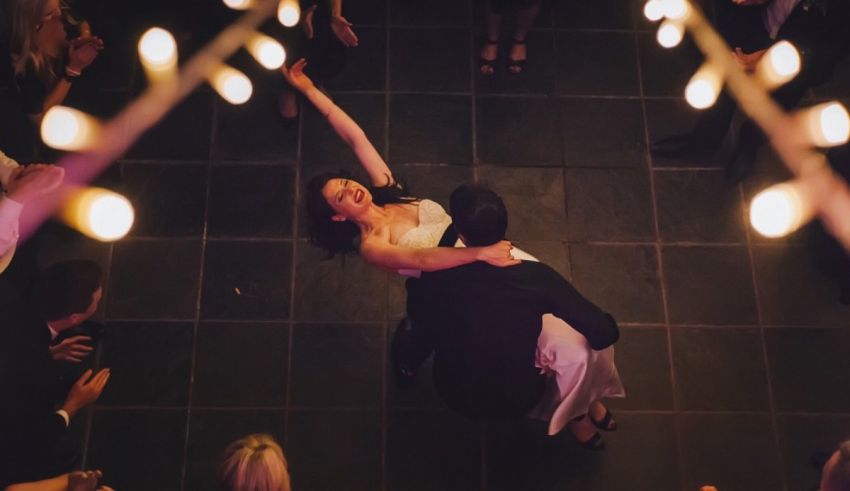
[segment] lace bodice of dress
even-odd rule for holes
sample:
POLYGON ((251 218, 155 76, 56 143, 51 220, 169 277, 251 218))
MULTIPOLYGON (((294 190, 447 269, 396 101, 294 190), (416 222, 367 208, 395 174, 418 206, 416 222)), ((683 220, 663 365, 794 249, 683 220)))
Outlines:
POLYGON ((451 218, 441 205, 433 201, 425 199, 420 201, 418 207, 418 214, 419 224, 414 228, 408 231, 398 240, 397 245, 405 247, 418 248, 426 248, 437 247, 445 231, 452 222, 451 218))

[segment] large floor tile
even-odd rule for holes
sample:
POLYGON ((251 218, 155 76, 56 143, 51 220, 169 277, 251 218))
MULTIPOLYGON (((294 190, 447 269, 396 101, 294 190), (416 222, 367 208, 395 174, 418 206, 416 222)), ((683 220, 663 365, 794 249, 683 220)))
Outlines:
POLYGON ((575 95, 635 96, 639 94, 638 73, 635 42, 633 33, 607 32, 573 32, 561 31, 556 33, 556 57, 558 61, 557 89, 560 94, 575 95))
POLYGON ((652 213, 652 200, 650 192, 649 177, 644 169, 566 169, 566 180, 568 236, 571 242, 591 241, 643 241, 654 240, 654 227, 652 213))
POLYGON ((106 405, 133 406, 177 406, 187 404, 189 391, 193 329, 191 323, 153 322, 112 322, 107 325, 101 345, 100 368, 110 368, 110 379, 98 403, 106 405))
POLYGON ((759 298, 765 323, 771 325, 842 327, 850 327, 850 306, 839 304, 838 299, 838 289, 815 264, 818 259, 810 248, 790 246, 767 246, 754 248, 754 257, 759 298))
POLYGON ((768 383, 764 357, 761 332, 756 328, 734 329, 671 327, 673 358, 673 367, 676 379, 676 390, 677 408, 687 410, 745 411, 765 411, 769 409, 768 383))
POLYGON ((467 96, 405 95, 393 95, 390 100, 389 145, 389 160, 394 164, 413 162, 468 164, 472 162, 472 129, 471 98, 467 96))
POLYGON ((724 179, 721 172, 707 171, 656 171, 654 175, 657 198, 659 227, 662 239, 666 241, 701 242, 734 242, 743 243, 746 238, 744 230, 744 212, 737 186, 730 186, 724 179))
POLYGON ((479 97, 476 102, 477 160, 484 164, 527 166, 537 165, 558 166, 562 165, 562 155, 561 146, 558 141, 558 116, 557 109, 548 98, 513 98, 479 97))
POLYGON ((121 169, 122 186, 125 190, 125 195, 135 206, 135 221, 129 235, 150 237, 171 236, 199 236, 203 233, 205 214, 207 186, 207 169, 205 165, 177 165, 122 164, 121 169))
POLYGON ((571 98, 560 101, 562 138, 566 165, 574 167, 645 167, 645 134, 643 122, 643 111, 639 100, 613 99, 592 99, 571 98))
POLYGON ((847 355, 847 347, 850 342, 850 331, 843 329, 777 329, 765 330, 769 367, 777 411, 850 412, 850 394, 846 391, 835 389, 850 384, 850 359, 847 355))
POLYGON ((358 38, 358 46, 353 49, 349 49, 347 53, 347 60, 341 73, 329 79, 326 84, 330 90, 384 90, 386 85, 386 75, 387 71, 386 62, 387 52, 386 48, 387 36, 387 31, 383 28, 366 27, 354 26, 354 31, 358 38))
POLYGON ((257 85, 251 99, 244 104, 234 105, 219 98, 215 100, 217 121, 211 157, 218 160, 261 161, 292 164, 295 160, 298 143, 298 124, 287 124, 279 114, 277 98, 287 83, 276 74, 274 78, 257 85))
MULTIPOLYGON (((645 101, 647 125, 650 141, 654 142, 673 135, 687 134, 692 131, 701 113, 691 107, 682 99, 654 99, 645 101)), ((682 167, 686 168, 697 167, 713 167, 721 170, 725 163, 724 150, 716 153, 677 158, 652 156, 652 164, 656 167, 682 167)))
POLYGON ((358 490, 380 489, 381 475, 381 427, 379 414, 374 412, 328 411, 295 411, 290 414, 287 441, 285 451, 289 460, 293 489, 304 489, 326 491, 343 489, 358 490))
POLYGON ((469 26, 471 19, 471 2, 467 0, 436 0, 426 3, 401 1, 389 2, 390 18, 391 25, 458 26, 469 26))
POLYGON ((640 55, 641 71, 643 78, 643 88, 645 96, 672 96, 679 97, 684 96, 685 86, 699 66, 702 56, 695 46, 687 40, 675 48, 669 49, 661 47, 656 39, 656 34, 652 33, 642 33, 638 34, 640 55))
POLYGON ((565 239, 567 218, 564 207, 564 197, 563 174, 560 169, 532 168, 484 168, 479 170, 479 180, 490 187, 501 196, 505 203, 509 215, 507 235, 509 239, 532 241, 561 240, 565 239))
POLYGON ((635 410, 670 410, 673 406, 673 395, 671 384, 667 333, 665 328, 620 327, 620 339, 615 346, 615 361, 626 391, 626 397, 621 399, 613 399, 605 403, 615 410, 620 408, 635 410))
POLYGON ((471 84, 470 59, 470 37, 468 29, 439 29, 417 30, 405 28, 394 28, 390 30, 389 53, 390 83, 389 88, 393 91, 469 92, 471 84))
POLYGON ((201 240, 167 239, 157 240, 125 239, 114 246, 107 298, 107 314, 110 319, 151 319, 155 318, 186 319, 195 318, 197 307, 198 281, 200 270, 201 240))
MULTIPOLYGON (((336 170, 345 167, 346 163, 356 165, 357 161, 354 153, 334 131, 327 119, 311 106, 304 104, 302 139, 302 167, 308 174, 319 165, 330 165, 336 170)), ((386 107, 384 95, 362 94, 346 94, 334 96, 333 101, 352 118, 364 131, 379 153, 385 154, 385 111, 386 107)))
POLYGON ((838 448, 839 443, 850 437, 850 416, 792 416, 780 415, 777 422, 780 442, 785 466, 785 472, 788 489, 797 490, 817 489, 822 474, 811 462, 812 455, 821 452, 830 454, 838 448))
POLYGON ((753 290, 751 267, 746 249, 742 247, 670 247, 663 247, 662 258, 670 316, 670 321, 675 324, 755 324, 757 320, 755 298, 753 290))
POLYGON ((616 433, 606 434, 605 439, 607 444, 595 470, 587 475, 587 488, 591 490, 636 489, 649 491, 674 490, 680 489, 680 465, 678 456, 674 418, 670 415, 643 414, 639 415, 626 415, 622 414, 617 417, 619 427, 616 433))
POLYGON ((210 143, 213 111, 212 106, 213 101, 211 93, 205 90, 197 90, 185 100, 167 114, 162 121, 146 133, 128 152, 127 157, 133 159, 162 159, 207 161, 210 156, 210 143))
POLYGON ((286 403, 286 390, 289 349, 289 329, 286 324, 252 323, 201 323, 197 336, 192 404, 199 406, 226 407, 251 407, 266 406, 283 407, 286 403))
POLYGON ((712 485, 720 489, 782 489, 782 476, 779 457, 769 416, 763 415, 679 415, 680 438, 686 489, 697 489, 704 485, 712 485))
POLYGON ((168 490, 180 490, 186 419, 186 411, 158 410, 135 410, 129 411, 99 410, 94 413, 86 468, 104 470, 103 483, 113 488, 131 491, 168 490))
POLYGON ((249 435, 259 433, 271 435, 279 444, 283 445, 284 439, 285 416, 283 410, 192 410, 189 428, 185 483, 185 490, 218 490, 217 471, 224 451, 231 442, 249 435))
POLYGON ((572 265, 572 275, 575 285, 583 295, 610 313, 620 322, 663 322, 664 318, 657 256, 655 248, 651 246, 629 246, 571 245, 570 250, 572 265))
POLYGON ((207 243, 203 276, 201 311, 202 318, 227 320, 246 319, 289 319, 290 305, 292 255, 292 245, 288 243, 274 242, 225 242, 211 241, 207 243))
POLYGON ((265 166, 234 165, 232 166, 215 166, 211 170, 208 224, 207 234, 212 237, 222 236, 255 237, 290 237, 292 233, 295 171, 288 167, 265 166))
POLYGON ((361 324, 355 325, 333 324, 295 324, 293 335, 291 389, 291 405, 315 409, 331 407, 353 408, 379 408, 381 403, 384 336, 383 324, 361 324))
POLYGON ((587 29, 628 29, 632 27, 632 12, 629 0, 602 0, 594 2, 553 2, 553 16, 556 27, 587 29))
POLYGON ((299 243, 296 267, 295 318, 300 321, 383 321, 386 311, 387 273, 353 255, 342 258, 326 259, 326 253, 305 243, 299 243))
POLYGON ((482 442, 478 425, 453 413, 444 411, 412 412, 395 411, 388 416, 387 443, 387 490, 467 490, 479 488, 481 479, 480 455, 482 442))

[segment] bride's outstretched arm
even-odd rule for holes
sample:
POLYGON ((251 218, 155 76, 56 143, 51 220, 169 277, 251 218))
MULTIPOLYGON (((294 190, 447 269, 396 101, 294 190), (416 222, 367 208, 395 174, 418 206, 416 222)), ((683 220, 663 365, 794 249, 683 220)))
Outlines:
POLYGON ((394 245, 380 237, 372 237, 366 239, 361 243, 360 254, 368 262, 380 267, 392 270, 411 269, 425 271, 434 271, 451 268, 478 261, 484 261, 495 266, 504 267, 519 264, 521 261, 512 258, 510 253, 511 245, 509 241, 502 241, 491 246, 481 247, 454 248, 450 247, 421 248, 413 248, 394 245))
POLYGON ((303 71, 307 63, 305 59, 300 59, 290 68, 283 67, 282 72, 290 84, 305 95, 308 100, 323 114, 340 137, 355 153, 360 163, 371 179, 372 184, 380 187, 393 181, 392 173, 386 163, 371 143, 362 128, 322 92, 315 87, 312 81, 303 71))

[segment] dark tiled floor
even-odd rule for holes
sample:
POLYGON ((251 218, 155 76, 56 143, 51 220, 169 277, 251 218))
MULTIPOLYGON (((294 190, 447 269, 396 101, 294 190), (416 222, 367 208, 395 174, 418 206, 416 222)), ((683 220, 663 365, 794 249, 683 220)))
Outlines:
MULTIPOLYGON (((42 262, 72 257, 94 258, 110 275, 102 313, 109 326, 97 360, 114 373, 100 404, 76 428, 89 466, 102 467, 117 490, 214 490, 213 467, 227 441, 250 432, 269 431, 285 444, 296 490, 473 490, 614 489, 689 490, 713 483, 723 490, 808 489, 818 477, 806 464, 810 451, 828 449, 850 431, 849 309, 835 303, 836 292, 814 267, 803 242, 758 240, 745 228, 743 203, 762 183, 778 179, 775 165, 741 188, 725 184, 716 166, 649 159, 647 142, 691 123, 696 115, 680 101, 681 88, 699 62, 690 46, 662 51, 629 1, 557 2, 545 10, 529 40, 531 59, 523 75, 477 75, 480 1, 362 0, 345 4, 361 40, 343 73, 327 86, 417 194, 445 203, 456 184, 477 178, 501 192, 511 212, 509 237, 568 276, 584 294, 614 314, 624 326, 617 360, 629 397, 613 403, 622 429, 607 436, 608 449, 600 454, 585 453, 567 438, 546 442, 513 429, 468 422, 444 409, 423 371, 418 388, 401 392, 387 375, 387 341, 404 307, 403 281, 352 258, 327 261, 304 241, 303 216, 296 207, 299 186, 319 170, 358 168, 353 156, 316 112, 307 108, 297 124, 283 125, 276 116, 274 99, 280 76, 260 74, 243 55, 233 59, 256 79, 254 99, 242 107, 229 106, 207 89, 197 91, 127 153, 103 181, 124 191, 137 205, 137 223, 130 237, 114 245, 97 244, 62 233, 42 240, 42 262)), ((99 84, 77 87, 69 102, 105 117, 116 112, 141 80, 130 38, 155 20, 196 29, 194 36, 177 36, 188 51, 196 48, 231 16, 217 1, 203 20, 195 14, 199 2, 156 1, 123 26, 116 2, 99 2, 93 17, 109 36, 108 53, 96 63, 99 84)), ((5 117, 1 127, 9 153, 28 161, 36 145, 5 117)), ((836 80, 815 93, 847 96, 847 64, 836 80)))

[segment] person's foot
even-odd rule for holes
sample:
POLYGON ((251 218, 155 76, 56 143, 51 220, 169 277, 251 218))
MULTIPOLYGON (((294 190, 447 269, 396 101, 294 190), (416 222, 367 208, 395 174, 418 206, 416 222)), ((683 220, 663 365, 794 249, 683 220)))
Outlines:
POLYGON ((498 40, 487 40, 482 46, 480 54, 480 70, 483 75, 493 75, 495 72, 495 68, 494 64, 498 57, 498 40))
POLYGON ((605 448, 605 444, 600 434, 596 429, 588 417, 582 416, 581 418, 572 420, 568 426, 576 441, 585 449, 597 451, 605 448))
POLYGON ((588 414, 594 426, 604 431, 613 431, 617 430, 617 424, 612 414, 601 402, 597 401, 590 405, 588 414))
POLYGON ((280 116, 287 120, 295 119, 298 115, 298 111, 297 98, 295 93, 288 90, 281 93, 278 99, 278 105, 280 116))
POLYGON ((525 40, 514 39, 508 58, 509 60, 508 71, 514 74, 519 74, 524 70, 527 59, 527 46, 525 40))

